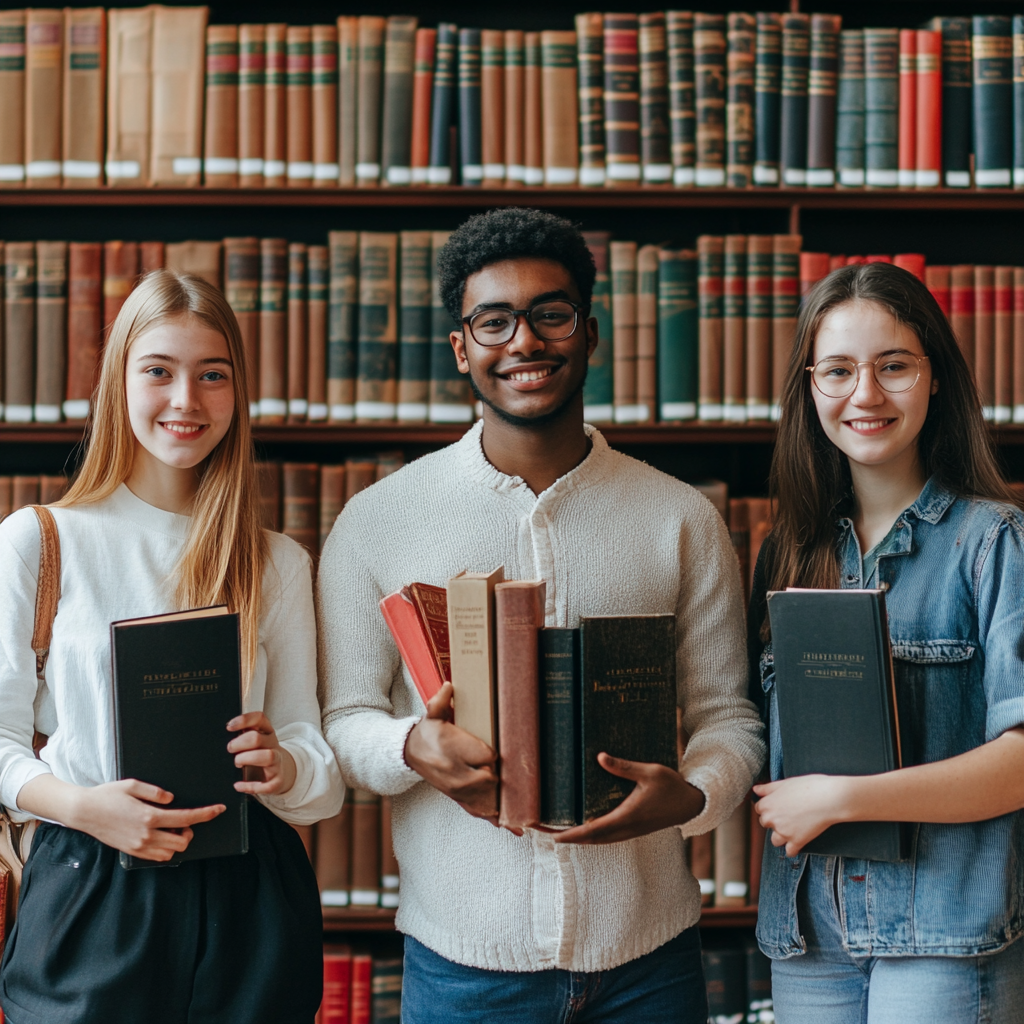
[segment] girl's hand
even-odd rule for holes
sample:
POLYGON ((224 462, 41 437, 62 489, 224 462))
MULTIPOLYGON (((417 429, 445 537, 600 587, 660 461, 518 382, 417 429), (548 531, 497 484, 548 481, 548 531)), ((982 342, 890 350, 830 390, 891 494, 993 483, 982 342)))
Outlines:
POLYGON ((244 781, 235 783, 234 788, 239 792, 264 795, 280 795, 288 792, 294 784, 297 773, 296 765, 291 754, 280 746, 273 727, 264 712, 251 712, 232 719, 227 725, 227 730, 241 733, 227 744, 228 752, 235 754, 235 766, 247 769, 244 781))
POLYGON ((827 827, 847 819, 845 809, 848 781, 844 776, 805 775, 754 786, 753 790, 759 797, 756 808, 762 826, 772 831, 771 842, 776 847, 785 845, 787 856, 796 856, 804 846, 823 832, 827 827))

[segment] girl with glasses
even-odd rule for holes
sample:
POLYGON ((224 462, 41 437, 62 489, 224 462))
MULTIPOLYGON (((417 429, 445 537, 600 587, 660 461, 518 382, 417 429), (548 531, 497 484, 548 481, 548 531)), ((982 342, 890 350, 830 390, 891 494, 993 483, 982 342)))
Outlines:
POLYGON ((756 566, 750 612, 751 692, 767 724, 772 782, 755 787, 761 821, 770 831, 764 855, 758 926, 759 945, 773 960, 774 1007, 780 1024, 970 1024, 1018 1019, 1024 997, 1024 869, 1024 632, 1019 602, 1024 582, 1024 518, 995 463, 973 377, 948 322, 926 287, 905 270, 879 263, 839 269, 813 288, 801 313, 785 386, 771 478, 775 525, 756 566), (788 588, 884 588, 889 613, 903 768, 865 778, 812 775, 785 779, 766 592, 788 588), (907 861, 882 862, 804 853, 804 846, 833 823, 877 820, 909 822, 911 854, 907 861))

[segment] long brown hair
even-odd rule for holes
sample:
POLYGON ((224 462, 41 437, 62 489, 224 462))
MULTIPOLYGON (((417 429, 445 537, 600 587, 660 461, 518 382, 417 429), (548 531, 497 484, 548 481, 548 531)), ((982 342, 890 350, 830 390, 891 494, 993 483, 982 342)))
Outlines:
POLYGON ((807 366, 812 364, 814 340, 825 317, 839 306, 854 301, 873 302, 917 335, 939 387, 931 397, 926 418, 917 441, 923 471, 958 496, 988 498, 1017 505, 1018 501, 1001 476, 985 424, 974 379, 948 321, 926 286, 911 273, 890 264, 875 263, 841 268, 818 283, 808 295, 798 320, 794 346, 782 393, 782 410, 769 480, 774 519, 765 577, 771 591, 787 587, 838 588, 840 572, 836 543, 836 518, 852 511, 852 484, 847 457, 827 438, 815 408, 807 366))
POLYGON ((131 474, 137 443, 130 424, 125 389, 126 366, 130 347, 140 335, 163 322, 195 320, 225 337, 232 366, 234 413, 228 431, 197 471, 200 483, 188 510, 191 520, 187 540, 176 570, 176 603, 182 609, 225 603, 239 615, 243 669, 246 690, 256 663, 261 603, 261 584, 269 546, 262 529, 250 423, 246 362, 241 334, 235 316, 221 292, 200 278, 164 269, 148 274, 128 297, 112 326, 104 351, 87 430, 87 450, 78 476, 58 506, 95 503, 109 497, 131 474))

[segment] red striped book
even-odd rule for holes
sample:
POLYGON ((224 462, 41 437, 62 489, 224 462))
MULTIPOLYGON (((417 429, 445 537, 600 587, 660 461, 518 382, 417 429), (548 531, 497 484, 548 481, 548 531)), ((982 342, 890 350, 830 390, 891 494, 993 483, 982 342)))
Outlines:
POLYGON ((916 54, 917 36, 916 30, 906 29, 899 32, 899 102, 898 169, 897 183, 901 187, 915 187, 916 181, 917 93, 916 89, 917 79, 916 54))
POLYGON ((1010 266, 998 266, 995 270, 994 304, 995 310, 994 407, 994 422, 1007 423, 1012 420, 1013 404, 1014 294, 1014 268, 1010 266))
POLYGON ((904 253, 894 255, 892 260, 893 264, 911 273, 924 283, 926 280, 926 260, 924 254, 912 253, 904 253))
POLYGON ((831 258, 828 253, 800 252, 800 296, 802 301, 817 282, 827 276, 830 271, 831 258))
POLYGON ((947 317, 951 317, 950 272, 950 267, 942 265, 928 265, 925 270, 925 283, 942 311, 947 317))
POLYGON ((917 188, 931 188, 940 185, 942 166, 942 32, 918 29, 916 36, 916 155, 915 184, 917 188))

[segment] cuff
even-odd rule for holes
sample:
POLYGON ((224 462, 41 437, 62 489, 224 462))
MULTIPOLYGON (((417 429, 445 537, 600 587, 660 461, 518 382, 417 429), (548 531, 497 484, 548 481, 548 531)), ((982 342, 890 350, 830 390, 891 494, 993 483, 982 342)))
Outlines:
POLYGON ((718 774, 711 768, 705 765, 695 767, 684 774, 685 780, 704 794, 705 802, 701 813, 678 827, 683 838, 704 834, 712 830, 720 821, 712 794, 718 789, 718 774))
POLYGON ((395 759, 399 767, 401 786, 396 792, 403 792, 422 780, 422 776, 408 765, 405 760, 404 753, 409 735, 414 727, 421 721, 423 717, 410 717, 412 718, 401 719, 396 723, 400 728, 396 729, 395 736, 396 744, 395 759))
POLYGON ((7 806, 7 810, 12 820, 19 823, 30 820, 36 816, 23 810, 17 805, 17 795, 27 783, 38 777, 52 773, 49 767, 46 763, 35 758, 25 758, 9 768, 0 788, 0 793, 11 792, 15 794, 15 801, 7 806))

